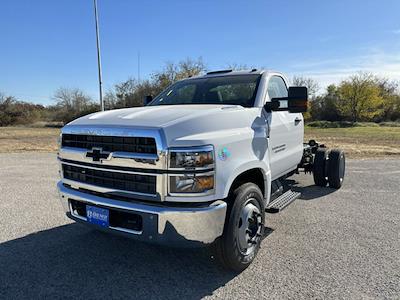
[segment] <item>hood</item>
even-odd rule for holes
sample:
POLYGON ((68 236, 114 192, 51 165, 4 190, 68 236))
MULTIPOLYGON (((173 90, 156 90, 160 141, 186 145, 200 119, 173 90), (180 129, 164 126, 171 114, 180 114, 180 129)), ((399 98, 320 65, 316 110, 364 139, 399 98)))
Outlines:
POLYGON ((145 128, 149 128, 162 129, 169 145, 176 144, 182 145, 188 143, 192 144, 194 139, 205 140, 200 137, 205 135, 210 136, 217 132, 222 134, 226 130, 233 132, 237 132, 237 130, 250 127, 253 119, 248 112, 259 110, 256 108, 243 108, 242 106, 230 105, 164 105, 162 106, 152 106, 122 109, 99 112, 85 116, 73 121, 67 125, 102 126, 145 128))
POLYGON ((118 109, 95 113, 82 117, 71 122, 67 125, 83 125, 87 126, 94 125, 130 126, 139 127, 154 127, 161 128, 166 127, 174 123, 179 122, 188 118, 193 118, 218 112, 225 108, 233 108, 241 106, 227 105, 164 105, 162 106, 153 106, 118 109))

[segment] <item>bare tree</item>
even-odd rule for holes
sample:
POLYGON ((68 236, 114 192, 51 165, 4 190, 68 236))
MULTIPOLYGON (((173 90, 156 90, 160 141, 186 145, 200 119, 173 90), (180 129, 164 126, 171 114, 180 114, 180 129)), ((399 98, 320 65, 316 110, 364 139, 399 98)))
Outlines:
POLYGON ((193 59, 188 58, 178 63, 178 67, 176 79, 178 80, 198 75, 201 73, 206 71, 206 67, 201 57, 196 60, 191 60, 193 59))
POLYGON ((105 93, 103 98, 104 102, 105 110, 109 110, 117 107, 118 98, 117 97, 114 88, 109 88, 105 93))
POLYGON ((16 101, 15 97, 11 96, 6 96, 4 93, 0 92, 0 105, 8 105, 15 102, 16 101))
POLYGON ((157 85, 157 87, 160 91, 164 89, 171 84, 179 80, 190 77, 198 75, 206 71, 206 67, 201 57, 196 60, 188 59, 178 62, 177 64, 169 62, 162 71, 156 72, 152 75, 153 84, 157 85))
POLYGON ((90 106, 93 104, 93 100, 81 90, 76 88, 72 89, 66 88, 60 88, 54 93, 54 98, 57 106, 64 107, 68 109, 79 111, 84 109, 88 106, 90 106))
POLYGON ((227 68, 231 70, 248 70, 253 68, 251 67, 250 67, 246 64, 231 63, 227 65, 227 68))
POLYGON ((198 60, 187 59, 176 63, 167 63, 163 70, 156 72, 151 75, 151 79, 147 80, 143 80, 139 83, 136 79, 130 78, 125 81, 115 84, 113 89, 108 90, 105 96, 105 103, 107 108, 118 108, 143 106, 144 102, 143 101, 145 96, 150 95, 156 96, 158 94, 167 87, 173 83, 179 80, 197 75, 205 71, 206 67, 201 58, 196 59, 198 60))
POLYGON ((55 105, 57 110, 56 119, 64 122, 68 122, 76 118, 81 116, 98 110, 98 105, 94 103, 90 96, 86 94, 81 90, 77 88, 69 89, 71 88, 59 88, 55 93, 53 98, 56 103, 55 105))
POLYGON ((312 78, 308 77, 300 76, 294 76, 291 81, 293 86, 304 86, 308 88, 308 92, 312 99, 315 98, 320 88, 318 82, 312 78))

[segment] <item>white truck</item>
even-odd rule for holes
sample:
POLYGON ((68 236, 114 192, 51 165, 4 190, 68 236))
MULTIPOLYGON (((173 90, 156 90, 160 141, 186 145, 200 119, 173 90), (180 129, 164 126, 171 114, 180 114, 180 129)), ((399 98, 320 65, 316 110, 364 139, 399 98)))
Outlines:
POLYGON ((303 144, 304 129, 302 112, 307 111, 307 89, 303 87, 289 87, 285 76, 278 72, 252 69, 248 71, 237 71, 227 70, 211 72, 201 76, 186 79, 173 84, 155 98, 146 97, 147 106, 98 112, 78 119, 62 128, 58 157, 61 179, 58 184, 58 190, 64 210, 69 218, 96 228, 134 238, 138 240, 173 246, 192 246, 211 245, 223 265, 238 272, 244 269, 254 260, 263 238, 266 213, 277 213, 298 198, 300 193, 292 190, 284 179, 300 171, 312 172, 316 185, 338 188, 342 185, 345 169, 345 158, 342 150, 329 150, 312 140, 303 144))

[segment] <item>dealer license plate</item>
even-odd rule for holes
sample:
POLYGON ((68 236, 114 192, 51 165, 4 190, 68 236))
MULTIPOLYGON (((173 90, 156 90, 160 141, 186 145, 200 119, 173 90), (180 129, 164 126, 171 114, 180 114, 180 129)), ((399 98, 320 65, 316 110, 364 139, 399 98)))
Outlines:
POLYGON ((88 205, 86 205, 86 209, 87 221, 90 223, 98 225, 104 227, 108 227, 109 225, 109 210, 107 209, 97 207, 88 205))

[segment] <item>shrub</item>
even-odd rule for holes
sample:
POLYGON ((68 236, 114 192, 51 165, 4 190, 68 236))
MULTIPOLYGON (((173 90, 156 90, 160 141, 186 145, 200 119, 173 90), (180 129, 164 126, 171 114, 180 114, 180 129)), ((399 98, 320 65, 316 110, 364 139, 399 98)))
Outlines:
POLYGON ((383 122, 379 123, 379 126, 386 127, 400 127, 400 119, 399 121, 393 122, 383 122))
POLYGON ((314 121, 306 124, 310 127, 323 128, 336 128, 340 127, 338 123, 339 122, 323 121, 314 121))
MULTIPOLYGON (((360 122, 340 121, 335 121, 337 122, 329 121, 313 121, 305 124, 309 126, 309 127, 322 128, 339 128, 360 127, 379 127, 380 125, 376 123, 370 122, 360 122)), ((385 122, 388 123, 392 123, 390 122, 385 122)))

